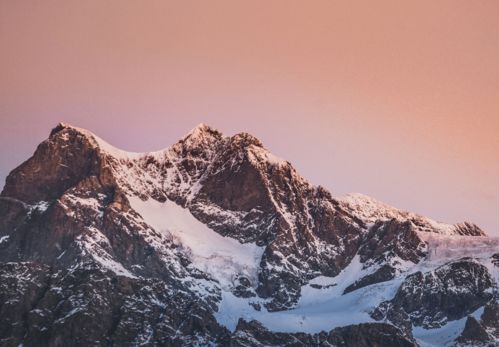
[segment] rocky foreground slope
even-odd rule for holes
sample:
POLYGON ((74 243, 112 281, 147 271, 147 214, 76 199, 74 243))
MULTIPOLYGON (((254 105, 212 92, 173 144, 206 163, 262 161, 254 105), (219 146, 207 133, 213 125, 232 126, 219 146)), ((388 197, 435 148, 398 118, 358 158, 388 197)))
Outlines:
POLYGON ((172 346, 195 345, 250 346, 398 346, 493 345, 499 343, 499 297, 497 288, 499 275, 499 240, 488 237, 478 226, 468 223, 449 225, 391 207, 359 194, 337 198, 321 187, 310 185, 288 162, 270 154, 256 137, 243 133, 228 137, 205 125, 198 126, 170 148, 152 153, 131 153, 118 150, 86 130, 60 123, 37 149, 32 157, 10 173, 0 197, 0 345, 5 346, 172 346))

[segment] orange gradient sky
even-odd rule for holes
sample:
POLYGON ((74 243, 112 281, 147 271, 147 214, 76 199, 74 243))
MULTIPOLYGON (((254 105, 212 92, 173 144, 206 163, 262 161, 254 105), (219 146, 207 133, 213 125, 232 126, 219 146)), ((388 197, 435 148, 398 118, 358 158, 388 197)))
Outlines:
POLYGON ((487 1, 331 1, 26 1, 2 0, 0 8, 0 187, 8 172, 31 155, 37 145, 57 122, 64 121, 90 129, 116 146, 132 151, 145 151, 167 147, 201 121, 229 134, 245 130, 260 138, 270 151, 291 161, 299 171, 313 183, 323 185, 337 195, 349 192, 361 192, 401 208, 410 210, 447 222, 470 220, 477 223, 491 234, 499 235, 499 1, 487 1))

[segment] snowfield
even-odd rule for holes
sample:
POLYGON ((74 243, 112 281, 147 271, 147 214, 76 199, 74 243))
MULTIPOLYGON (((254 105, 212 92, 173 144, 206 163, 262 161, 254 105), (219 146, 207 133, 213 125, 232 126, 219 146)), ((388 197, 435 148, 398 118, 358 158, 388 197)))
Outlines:
POLYGON ((288 311, 268 312, 263 307, 261 311, 257 311, 249 304, 255 302, 265 302, 252 299, 237 298, 232 293, 224 293, 223 300, 218 313, 216 315, 218 321, 229 329, 234 330, 240 317, 249 320, 255 319, 259 321, 270 330, 281 332, 296 332, 317 333, 321 331, 328 331, 336 327, 374 321, 368 314, 378 303, 391 298, 403 279, 373 285, 343 295, 344 289, 364 274, 358 255, 356 256, 349 265, 337 277, 329 277, 321 276, 313 280, 308 284, 302 287, 301 297, 296 307, 288 311), (321 284, 323 288, 315 288, 310 284, 321 284))
POLYGON ((222 290, 229 290, 235 276, 240 274, 246 276, 256 287, 257 279, 257 271, 264 249, 253 244, 242 244, 238 240, 228 237, 224 237, 209 228, 193 216, 189 210, 182 207, 171 201, 167 201, 163 203, 151 199, 144 201, 137 197, 129 197, 132 208, 140 214, 148 224, 156 230, 172 237, 182 247, 186 249, 194 266, 200 270, 209 274, 220 283, 222 290))

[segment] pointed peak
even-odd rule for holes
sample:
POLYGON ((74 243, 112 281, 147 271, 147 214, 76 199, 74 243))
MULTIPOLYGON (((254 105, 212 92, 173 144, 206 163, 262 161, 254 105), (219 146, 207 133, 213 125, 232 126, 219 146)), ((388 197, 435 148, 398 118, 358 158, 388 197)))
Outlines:
POLYGON ((196 136, 204 134, 217 134, 221 135, 221 133, 217 130, 204 123, 200 123, 189 132, 185 137, 186 138, 192 136, 196 136))
POLYGON ((68 123, 63 122, 59 122, 51 131, 50 134, 50 138, 54 135, 59 133, 64 130, 71 130, 75 131, 80 134, 89 137, 91 137, 96 136, 93 133, 85 129, 74 126, 68 123))
POLYGON ((74 127, 67 123, 63 122, 60 122, 51 130, 50 135, 51 136, 52 136, 57 133, 63 130, 71 128, 75 128, 74 127))
POLYGON ((137 158, 144 154, 141 153, 128 152, 115 147, 102 139, 91 131, 68 124, 69 123, 60 122, 57 126, 53 128, 50 134, 49 140, 56 141, 65 145, 68 140, 73 139, 76 135, 86 140, 88 145, 94 148, 99 149, 100 153, 105 153, 116 158, 137 158))
POLYGON ((201 144, 211 143, 212 142, 217 141, 223 138, 223 134, 217 130, 203 123, 200 123, 195 127, 186 135, 181 139, 179 143, 181 143, 185 146, 192 147, 192 146, 196 147, 201 144))
POLYGON ((194 127, 192 131, 196 130, 201 131, 215 130, 213 128, 208 125, 204 123, 200 123, 194 127))

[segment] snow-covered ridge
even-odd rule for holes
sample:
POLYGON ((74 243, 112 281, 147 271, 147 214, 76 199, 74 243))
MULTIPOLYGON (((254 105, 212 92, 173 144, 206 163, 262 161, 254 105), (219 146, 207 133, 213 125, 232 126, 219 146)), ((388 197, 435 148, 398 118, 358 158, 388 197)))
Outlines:
MULTIPOLYGON (((118 159, 136 159, 148 153, 142 153, 125 151, 118 148, 110 144, 92 132, 86 129, 77 127, 66 123, 61 122, 55 129, 71 129, 76 131, 84 136, 88 139, 93 142, 93 144, 101 150, 101 151, 118 159)), ((68 139, 67 134, 63 134, 63 138, 68 139)))
POLYGON ((410 216, 416 216, 416 215, 406 211, 401 210, 370 197, 360 193, 351 193, 346 195, 345 195, 338 198, 340 204, 354 211, 358 217, 371 224, 372 223, 379 219, 406 218, 410 216))
MULTIPOLYGON (((66 123, 60 123, 56 128, 71 129, 75 130, 93 141, 96 146, 104 153, 109 155, 117 159, 128 159, 135 160, 150 156, 157 158, 161 158, 172 151, 175 146, 181 144, 188 147, 195 147, 205 145, 210 142, 215 138, 223 140, 230 140, 230 137, 224 135, 217 130, 203 123, 199 124, 190 131, 176 143, 173 145, 159 150, 146 152, 135 152, 127 151, 117 148, 90 131, 86 129, 73 126, 66 123)), ((260 141, 248 134, 244 133, 238 133, 231 138, 238 142, 240 137, 245 138, 250 137, 259 144, 258 146, 252 145, 248 145, 250 160, 257 162, 262 159, 272 165, 289 165, 289 162, 276 156, 270 152, 261 145, 260 141)))
MULTIPOLYGON (((289 162, 274 155, 265 148, 258 139, 248 133, 239 133, 229 137, 203 123, 199 124, 172 146, 156 151, 139 153, 124 151, 110 144, 90 131, 61 122, 52 132, 57 132, 63 129, 73 129, 89 139, 104 154, 117 160, 119 167, 114 166, 114 172, 119 179, 130 187, 139 186, 144 186, 144 182, 155 182, 155 187, 163 187, 167 189, 173 184, 173 180, 180 181, 179 189, 183 194, 188 193, 190 199, 201 189, 200 178, 188 177, 176 167, 185 158, 185 150, 189 149, 196 153, 204 152, 204 156, 195 155, 194 161, 205 160, 205 168, 212 165, 213 160, 227 150, 230 145, 240 146, 251 163, 263 171, 271 166, 286 170, 289 169, 295 181, 307 186, 314 187, 298 173, 289 162), (158 172, 158 167, 150 169, 136 164, 140 162, 147 164, 151 158, 159 163, 168 163, 167 167, 163 166, 164 173, 158 172)), ((389 220, 394 218, 401 220, 410 220, 416 223, 418 229, 445 235, 457 235, 465 233, 472 234, 485 233, 476 226, 469 223, 455 225, 439 222, 412 212, 401 210, 362 194, 355 193, 337 198, 341 206, 364 222, 369 227, 379 220, 389 220)), ((236 156, 230 160, 239 160, 236 156)))
POLYGON ((371 225, 379 220, 388 220, 392 219, 417 221, 419 225, 418 226, 426 231, 433 232, 442 235, 459 235, 457 230, 459 224, 455 225, 439 222, 427 217, 411 212, 399 209, 360 193, 351 193, 338 198, 341 205, 359 218, 363 220, 366 224, 371 225))

